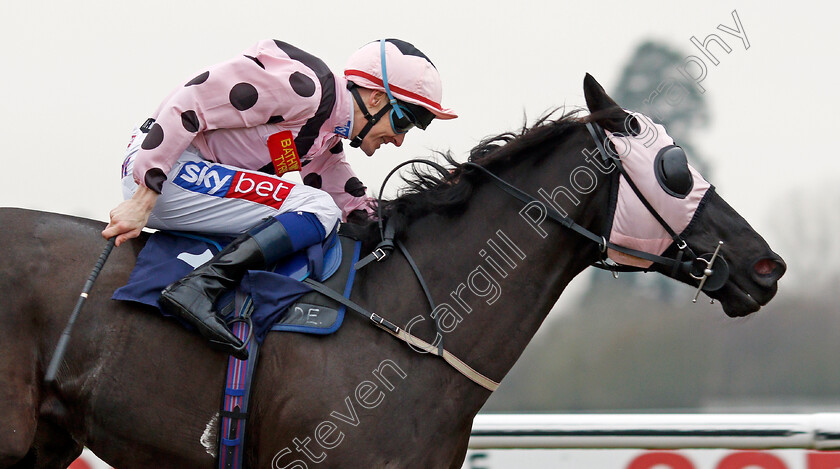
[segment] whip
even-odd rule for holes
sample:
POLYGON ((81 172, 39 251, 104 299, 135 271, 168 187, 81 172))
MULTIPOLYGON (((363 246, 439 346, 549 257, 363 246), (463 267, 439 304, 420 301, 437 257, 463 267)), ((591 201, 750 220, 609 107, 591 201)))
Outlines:
POLYGON ((45 376, 45 383, 50 386, 55 380, 59 365, 61 363, 67 347, 72 329, 82 307, 98 275, 111 252, 115 244, 116 236, 113 236, 109 241, 99 258, 83 288, 75 307, 61 336, 53 354, 45 376))

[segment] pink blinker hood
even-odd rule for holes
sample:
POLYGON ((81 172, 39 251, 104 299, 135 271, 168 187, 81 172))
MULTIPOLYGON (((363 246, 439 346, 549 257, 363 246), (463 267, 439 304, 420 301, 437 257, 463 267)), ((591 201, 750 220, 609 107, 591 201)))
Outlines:
MULTIPOLYGON (((662 126, 655 123, 648 117, 638 113, 631 113, 639 123, 642 129, 636 136, 615 134, 605 130, 627 173, 649 203, 676 234, 680 234, 686 229, 711 185, 689 164, 689 168, 693 181, 693 186, 688 194, 683 198, 667 193, 655 175, 654 163, 657 155, 663 148, 676 144, 662 126)), ((617 199, 609 240, 618 245, 657 255, 661 255, 674 241, 668 233, 641 202, 623 176, 620 176, 617 199)), ((608 248, 608 257, 617 263, 644 268, 651 266, 652 262, 613 250, 608 248)))

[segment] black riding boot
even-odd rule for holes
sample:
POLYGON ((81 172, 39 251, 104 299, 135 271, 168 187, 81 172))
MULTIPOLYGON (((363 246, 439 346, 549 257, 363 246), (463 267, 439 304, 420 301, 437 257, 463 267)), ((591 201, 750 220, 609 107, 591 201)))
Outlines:
POLYGON ((247 359, 248 354, 242 341, 230 331, 224 321, 214 309, 214 304, 221 294, 236 287, 248 270, 263 270, 293 252, 292 242, 283 225, 274 218, 270 218, 237 238, 210 260, 180 280, 168 286, 161 294, 158 302, 165 311, 186 321, 196 327, 201 334, 210 340, 212 346, 240 359, 247 359))

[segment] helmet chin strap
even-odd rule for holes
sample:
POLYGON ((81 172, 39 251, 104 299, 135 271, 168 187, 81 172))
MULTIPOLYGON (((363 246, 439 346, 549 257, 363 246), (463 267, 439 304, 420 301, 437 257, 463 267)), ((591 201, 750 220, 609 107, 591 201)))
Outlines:
POLYGON ((350 142, 350 146, 354 148, 358 148, 368 133, 377 122, 390 111, 392 107, 390 103, 386 104, 381 110, 374 115, 371 115, 366 106, 358 90, 358 88, 353 82, 348 82, 348 88, 362 113, 367 121, 366 125, 361 130, 350 142))

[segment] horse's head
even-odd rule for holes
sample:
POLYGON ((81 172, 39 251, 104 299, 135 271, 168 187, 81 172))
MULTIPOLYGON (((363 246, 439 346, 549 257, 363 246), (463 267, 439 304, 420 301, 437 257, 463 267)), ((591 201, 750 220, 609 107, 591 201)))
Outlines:
POLYGON ((607 152, 607 159, 617 159, 632 182, 615 170, 613 189, 614 211, 607 230, 612 244, 672 259, 671 266, 609 249, 609 257, 619 264, 652 269, 699 288, 701 282, 707 295, 720 301, 726 314, 730 316, 743 316, 758 310, 776 294, 778 281, 786 269, 785 263, 750 225, 716 193, 714 189, 687 161, 685 154, 667 134, 664 128, 643 115, 625 111, 612 100, 594 78, 587 74, 584 83, 585 98, 591 114, 588 120, 599 125, 590 127, 594 133, 599 126, 606 130, 605 134, 594 134, 603 142, 602 153, 607 152), (650 207, 646 207, 637 193, 641 194, 650 207))

